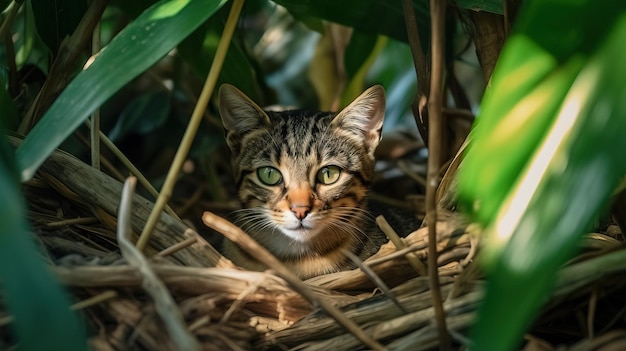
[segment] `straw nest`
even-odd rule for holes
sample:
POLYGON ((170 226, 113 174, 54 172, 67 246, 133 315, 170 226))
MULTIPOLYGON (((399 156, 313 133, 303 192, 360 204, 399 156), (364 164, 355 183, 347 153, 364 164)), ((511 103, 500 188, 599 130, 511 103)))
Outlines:
MULTIPOLYGON (((167 214, 162 215, 148 246, 141 255, 131 244, 143 227, 153 203, 135 194, 127 220, 132 230, 129 239, 118 239, 116 228, 123 184, 64 153, 56 152, 42 167, 35 178, 24 185, 34 234, 58 279, 73 291, 76 303, 72 308, 79 309, 89 324, 91 349, 100 350, 177 350, 196 347, 205 350, 285 350, 350 350, 371 348, 362 343, 362 333, 393 350, 425 350, 438 348, 438 340, 427 277, 419 274, 426 262, 427 230, 418 228, 403 240, 407 247, 398 249, 390 242, 358 269, 315 277, 299 284, 281 279, 273 270, 254 272, 238 269, 184 222, 167 214), (355 324, 359 330, 349 331, 337 321, 337 314, 355 324)), ((626 332, 620 329, 624 324, 624 280, 619 278, 626 266, 618 257, 621 234, 609 227, 609 233, 590 234, 583 244, 586 250, 563 270, 541 316, 527 335, 526 350, 550 350, 561 344, 560 350, 597 350, 618 349, 626 344, 626 332)), ((464 349, 481 295, 481 277, 472 260, 477 246, 473 228, 453 213, 441 213, 438 225, 439 273, 448 327, 458 349, 464 349)), ((219 217, 207 213, 204 219, 211 227, 237 231, 219 217)), ((3 340, 0 349, 11 347, 3 340)), ((2 325, 11 323, 4 317, 2 325)))

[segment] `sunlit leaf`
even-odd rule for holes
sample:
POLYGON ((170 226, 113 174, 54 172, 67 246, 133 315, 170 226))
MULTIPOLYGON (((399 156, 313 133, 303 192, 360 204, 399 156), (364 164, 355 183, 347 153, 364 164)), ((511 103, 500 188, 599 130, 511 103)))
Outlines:
POLYGON ((459 189, 461 202, 472 216, 486 227, 482 263, 488 278, 486 295, 479 311, 479 319, 474 331, 472 348, 476 350, 511 350, 517 347, 523 333, 548 295, 557 271, 575 251, 582 234, 587 231, 603 209, 626 172, 623 154, 626 144, 623 133, 626 129, 625 70, 616 68, 626 59, 626 49, 622 43, 626 32, 626 5, 612 1, 528 1, 520 16, 518 26, 505 47, 482 105, 479 120, 473 135, 472 145, 459 172, 459 189))

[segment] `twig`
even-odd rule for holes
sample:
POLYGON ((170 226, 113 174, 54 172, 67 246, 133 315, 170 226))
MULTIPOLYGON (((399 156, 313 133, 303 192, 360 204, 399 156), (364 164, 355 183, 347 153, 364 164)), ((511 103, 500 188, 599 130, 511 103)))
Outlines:
POLYGON ((591 339, 595 338, 595 330, 594 325, 598 301, 598 297, 599 293, 597 288, 594 288, 591 292, 589 300, 587 319, 587 339, 591 339))
POLYGON ((225 323, 231 318, 232 314, 239 310, 245 303, 247 298, 252 294, 258 290, 261 282, 259 280, 255 281, 250 281, 249 283, 250 285, 238 295, 235 301, 231 305, 228 309, 223 315, 219 322, 221 324, 225 323))
MULTIPOLYGON (((90 146, 91 152, 91 164, 95 169, 100 170, 100 110, 98 107, 93 113, 91 117, 92 123, 92 128, 90 128, 91 134, 90 132, 91 140, 90 146)), ((94 29, 92 37, 92 55, 94 55, 100 51, 101 45, 101 21, 98 21, 94 29)))
POLYGON ((154 258, 162 258, 170 255, 191 245, 192 245, 197 242, 197 237, 194 236, 167 248, 154 255, 154 258))
MULTIPOLYGON (((159 197, 159 193, 152 185, 149 181, 141 172, 123 153, 102 131, 98 131, 99 139, 115 156, 130 172, 133 176, 137 177, 140 183, 155 199, 159 197)), ((176 219, 180 219, 174 211, 169 205, 165 205, 166 212, 176 219)), ((90 121, 86 119, 85 124, 92 130, 92 125, 90 121)))
POLYGON ((97 217, 77 217, 79 218, 66 219, 47 223, 46 226, 51 228, 55 227, 59 227, 76 224, 91 224, 99 222, 97 217))
POLYGON ((136 268, 142 276, 144 289, 151 296, 154 301, 156 310, 161 318, 176 348, 180 350, 199 350, 200 347, 195 338, 187 331, 183 317, 175 302, 163 282, 159 279, 143 254, 132 244, 128 238, 131 231, 131 214, 132 198, 134 191, 136 180, 134 177, 129 177, 124 185, 118 216, 118 233, 117 237, 120 250, 128 264, 136 268))
POLYGON ((423 129, 424 124, 428 123, 427 118, 428 114, 427 103, 427 97, 429 96, 430 78, 428 74, 429 68, 428 63, 421 44, 412 0, 402 0, 402 4, 410 49, 412 53, 418 84, 418 93, 415 102, 412 107, 415 120, 421 135, 426 143, 428 137, 423 129))
POLYGON ((426 179, 425 179, 420 175, 410 169, 409 166, 405 160, 400 160, 397 162, 398 168, 399 168, 408 176, 414 180, 420 185, 426 187, 426 179))
MULTIPOLYGON (((379 227, 396 247, 399 250, 407 248, 407 246, 397 234, 382 215, 376 218, 376 222, 379 227)), ((408 253, 405 257, 414 270, 416 270, 420 276, 427 276, 427 270, 423 263, 412 253, 408 253)))
POLYGON ((376 350, 385 350, 384 346, 372 338, 367 334, 356 324, 345 316, 340 310, 325 299, 321 299, 293 273, 267 250, 251 238, 239 228, 226 220, 216 215, 209 212, 205 212, 202 218, 204 223, 211 228, 221 233, 228 239, 234 242, 251 255, 271 269, 275 271, 277 275, 284 279, 293 289, 299 293, 311 303, 320 307, 341 325, 369 348, 376 350))
POLYGON ((78 61, 82 56, 85 47, 91 38, 93 31, 108 3, 108 0, 93 0, 76 28, 70 37, 64 39, 59 48, 58 53, 49 71, 48 77, 39 93, 27 112, 18 129, 19 134, 25 135, 48 108, 56 96, 65 88, 72 77, 78 61))
POLYGON ((440 181, 439 174, 442 147, 441 143, 443 131, 442 120, 443 94, 443 81, 445 38, 445 13, 447 2, 439 0, 430 0, 431 28, 431 69, 430 92, 428 103, 429 116, 428 129, 428 147, 429 153, 428 162, 426 196, 426 220, 429 232, 428 249, 428 262, 429 278, 438 333, 440 341, 440 350, 451 350, 451 341, 447 331, 445 315, 439 281, 437 259, 437 205, 436 201, 437 189, 440 181))
POLYGON ((342 253, 345 255, 362 270, 363 273, 368 276, 385 295, 404 313, 410 313, 404 307, 398 300, 395 295, 384 282, 369 266, 364 264, 362 260, 352 252, 348 250, 342 249, 342 253))
POLYGON ((190 149, 198 127, 201 121, 215 86, 237 23, 241 10, 243 6, 244 0, 234 0, 219 43, 205 83, 182 140, 165 180, 164 184, 137 243, 137 247, 142 251, 148 242, 155 226, 158 221, 163 208, 171 196, 177 177, 190 149))
POLYGON ((73 310, 78 310, 86 308, 91 306, 108 300, 114 298, 118 296, 117 290, 108 290, 103 292, 86 299, 78 302, 72 305, 71 308, 73 310))

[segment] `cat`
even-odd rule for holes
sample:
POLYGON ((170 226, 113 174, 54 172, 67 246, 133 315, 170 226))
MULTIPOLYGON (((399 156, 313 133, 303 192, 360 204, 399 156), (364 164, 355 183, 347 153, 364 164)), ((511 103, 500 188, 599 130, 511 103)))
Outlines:
MULTIPOLYGON (((368 189, 373 177, 375 160, 374 153, 381 138, 386 100, 383 86, 376 85, 368 89, 338 113, 301 110, 265 111, 233 85, 223 84, 219 92, 219 110, 226 133, 226 140, 231 152, 233 174, 243 208, 234 214, 235 223, 303 279, 318 275, 354 268, 354 264, 341 250, 347 250, 364 259, 374 254, 387 239, 374 222, 374 217, 368 211, 368 189)), ((241 267, 252 270, 264 270, 264 266, 232 242, 225 240, 223 249, 225 256, 241 267)))

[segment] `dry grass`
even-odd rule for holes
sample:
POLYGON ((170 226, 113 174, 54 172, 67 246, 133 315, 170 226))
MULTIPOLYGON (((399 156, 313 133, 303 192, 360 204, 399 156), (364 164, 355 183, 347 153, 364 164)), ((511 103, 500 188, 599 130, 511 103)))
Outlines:
MULTIPOLYGON (((90 329, 90 346, 98 350, 180 350, 168 324, 179 314, 183 333, 188 333, 202 350, 261 350, 265 349, 326 350, 350 350, 367 348, 357 334, 338 323, 332 308, 370 338, 389 349, 429 350, 437 348, 438 343, 427 277, 418 275, 415 260, 426 264, 427 229, 418 229, 403 240, 405 248, 398 249, 391 242, 364 263, 390 290, 391 295, 381 293, 379 287, 360 269, 314 277, 302 283, 293 282, 277 268, 266 272, 253 272, 237 269, 190 227, 166 214, 162 215, 145 254, 148 260, 138 267, 129 264, 128 255, 120 253, 117 235, 118 213, 123 184, 61 152, 57 152, 43 165, 36 178, 24 185, 35 234, 56 275, 74 293, 77 309, 81 309, 90 329), (172 315, 159 312, 154 282, 148 282, 144 270, 149 270, 171 302, 172 315)), ((558 350, 616 350, 626 346, 624 295, 625 285, 619 277, 626 269, 626 260, 621 249, 620 232, 589 235, 583 246, 588 249, 564 269, 557 282, 557 288, 539 319, 527 337, 526 350, 555 350, 558 343, 568 344, 558 350)), ((439 216, 438 232, 439 268, 448 326, 457 348, 463 349, 481 297, 481 277, 472 260, 476 245, 472 229, 454 213, 439 216)), ((133 242, 144 225, 152 203, 135 195, 129 222, 133 242)), ((0 326, 5 326, 12 321, 4 314, 0 326)), ((3 340, 0 349, 11 347, 3 340)))

